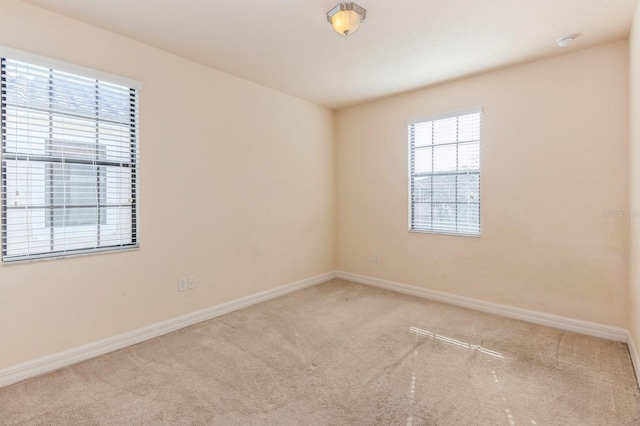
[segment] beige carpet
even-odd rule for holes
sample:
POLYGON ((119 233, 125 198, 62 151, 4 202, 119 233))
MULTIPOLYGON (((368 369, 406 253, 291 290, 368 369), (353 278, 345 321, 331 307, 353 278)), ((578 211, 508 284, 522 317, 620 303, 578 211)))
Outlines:
POLYGON ((95 424, 114 425, 166 424, 231 425, 640 425, 640 396, 626 345, 467 310, 336 280, 215 319, 138 345, 0 390, 0 424, 57 425, 95 424))

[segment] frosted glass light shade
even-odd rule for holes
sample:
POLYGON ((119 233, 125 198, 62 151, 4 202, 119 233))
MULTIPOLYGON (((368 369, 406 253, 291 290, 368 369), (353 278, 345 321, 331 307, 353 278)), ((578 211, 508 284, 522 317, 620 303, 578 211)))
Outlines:
POLYGON ((366 9, 352 2, 347 3, 341 3, 337 5, 327 13, 327 19, 331 24, 335 31, 343 35, 347 36, 355 32, 359 28, 360 24, 366 17, 366 9))
POLYGON ((359 28, 361 20, 360 15, 356 11, 352 10, 342 10, 335 14, 332 18, 331 24, 335 31, 339 33, 344 35, 348 35, 353 33, 359 28))

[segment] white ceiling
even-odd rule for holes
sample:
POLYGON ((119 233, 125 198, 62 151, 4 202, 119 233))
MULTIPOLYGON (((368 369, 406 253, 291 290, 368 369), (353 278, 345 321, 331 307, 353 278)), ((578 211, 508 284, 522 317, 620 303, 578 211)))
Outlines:
POLYGON ((346 38, 334 32, 326 19, 326 12, 339 2, 334 0, 101 0, 25 0, 31 4, 89 23, 273 89, 332 108, 339 108, 488 70, 628 37, 636 0, 357 0, 367 10, 367 17, 356 33, 346 38), (580 34, 573 46, 562 50, 555 45, 555 39, 573 33, 580 34))

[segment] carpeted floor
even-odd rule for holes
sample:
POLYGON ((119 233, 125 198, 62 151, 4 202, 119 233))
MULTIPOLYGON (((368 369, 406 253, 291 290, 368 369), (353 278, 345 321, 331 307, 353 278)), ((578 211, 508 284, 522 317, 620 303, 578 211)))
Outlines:
POLYGON ((0 390, 0 424, 55 425, 97 424, 108 425, 170 424, 219 425, 640 425, 640 395, 626 345, 535 325, 384 291, 338 280, 333 281, 195 325, 189 328, 0 390))

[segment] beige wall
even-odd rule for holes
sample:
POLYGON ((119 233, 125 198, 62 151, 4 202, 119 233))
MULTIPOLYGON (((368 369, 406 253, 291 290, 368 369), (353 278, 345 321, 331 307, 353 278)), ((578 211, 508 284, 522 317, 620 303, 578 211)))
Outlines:
MULTIPOLYGON (((335 269, 345 271, 549 313, 623 327, 629 327, 629 269, 633 275, 631 312, 635 341, 640 341, 640 280, 628 261, 628 238, 631 221, 632 242, 640 247, 640 231, 635 220, 602 216, 603 210, 629 210, 629 125, 628 44, 624 41, 580 51, 346 109, 334 114, 327 109, 284 95, 132 41, 12 0, 0 0, 0 44, 141 80, 144 85, 141 98, 141 250, 0 267, 0 369, 335 269), (483 109, 482 238, 407 233, 407 149, 405 124, 408 119, 481 105, 483 109), (198 289, 178 294, 176 279, 196 275, 198 289), (373 252, 381 254, 381 263, 373 263, 373 252)), ((632 125, 632 177, 640 172, 640 129, 632 125)), ((632 80, 632 116, 640 118, 640 82, 632 80)), ((640 59, 637 19, 630 47, 633 70, 640 59)), ((640 209, 640 188, 631 183, 633 208, 640 209)))
MULTIPOLYGON (((640 212, 640 7, 636 6, 632 30, 630 36, 630 106, 631 110, 630 117, 630 136, 631 142, 630 169, 630 181, 631 207, 632 211, 640 212)), ((630 262, 631 277, 630 284, 630 306, 631 312, 629 326, 630 333, 637 348, 640 348, 640 314, 640 217, 631 219, 631 239, 630 262)), ((636 372, 640 379, 640 371, 636 372)))
POLYGON ((106 71, 141 81, 141 247, 138 251, 5 266, 0 266, 0 369, 15 364, 122 333, 157 322, 330 271, 334 270, 334 142, 333 111, 284 95, 101 30, 44 11, 13 0, 0 0, 0 44, 106 71), (177 277, 196 276, 198 288, 184 293, 177 293, 177 277))
POLYGON ((337 150, 337 261, 339 270, 542 312, 626 328, 628 324, 628 246, 629 218, 603 217, 603 209, 628 210, 628 42, 621 41, 485 74, 339 111, 336 116, 337 150), (476 106, 483 106, 482 177, 482 238, 407 233, 407 120, 476 106), (373 252, 380 253, 381 263, 373 263, 373 252))

